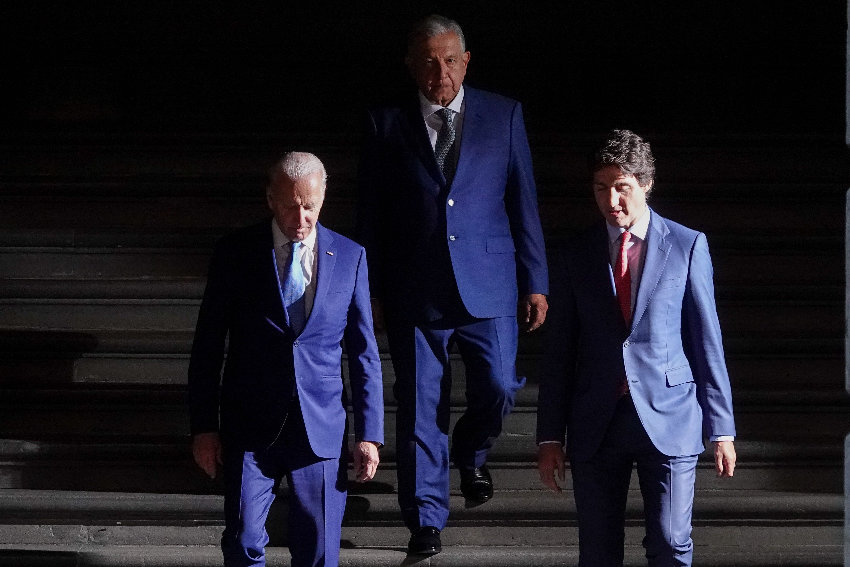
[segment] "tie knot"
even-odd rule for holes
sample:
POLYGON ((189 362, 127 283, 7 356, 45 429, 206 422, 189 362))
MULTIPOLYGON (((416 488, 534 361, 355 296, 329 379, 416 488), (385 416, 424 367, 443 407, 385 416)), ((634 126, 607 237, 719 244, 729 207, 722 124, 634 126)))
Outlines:
POLYGON ((621 236, 621 240, 622 246, 626 244, 630 241, 631 235, 632 234, 628 231, 624 231, 621 236))
POLYGON ((297 252, 302 243, 299 241, 292 240, 294 241, 290 241, 290 250, 292 254, 298 253, 297 252))
POLYGON ((449 127, 453 126, 454 111, 450 109, 443 107, 438 112, 446 125, 449 127))

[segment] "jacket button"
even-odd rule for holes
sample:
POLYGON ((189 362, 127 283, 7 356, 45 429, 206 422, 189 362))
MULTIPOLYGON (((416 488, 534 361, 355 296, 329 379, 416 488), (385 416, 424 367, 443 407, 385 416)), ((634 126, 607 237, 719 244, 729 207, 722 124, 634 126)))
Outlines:
POLYGON ((623 345, 624 348, 628 348, 630 346, 630 342, 628 340, 624 342, 623 345))
POLYGON ((293 342, 293 346, 295 347, 299 346, 299 342, 297 340, 293 342))
POLYGON ((450 206, 454 206, 454 201, 453 199, 449 199, 447 202, 448 205, 450 206))
POLYGON ((450 235, 449 238, 450 241, 454 241, 456 240, 456 236, 454 235, 450 235))

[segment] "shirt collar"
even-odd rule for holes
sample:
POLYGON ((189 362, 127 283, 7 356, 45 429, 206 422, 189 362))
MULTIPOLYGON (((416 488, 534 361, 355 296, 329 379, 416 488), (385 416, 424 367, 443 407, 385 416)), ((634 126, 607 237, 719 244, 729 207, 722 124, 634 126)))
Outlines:
MULTIPOLYGON (((646 207, 646 209, 641 216, 629 230, 632 235, 645 242, 647 236, 651 213, 650 207, 646 207)), ((609 242, 614 243, 626 229, 618 227, 615 227, 606 222, 606 227, 608 232, 609 242)))
MULTIPOLYGON (((271 221, 275 249, 287 246, 290 241, 290 239, 284 235, 273 217, 271 221)), ((312 251, 315 250, 315 246, 317 237, 317 228, 314 224, 314 226, 310 233, 302 242, 304 245, 312 251)))
MULTIPOLYGON (((428 117, 443 108, 440 104, 435 104, 430 101, 423 95, 421 91, 418 91, 421 112, 424 117, 428 117)), ((464 86, 462 85, 455 97, 447 107, 448 108, 456 113, 461 113, 464 96, 464 86)))

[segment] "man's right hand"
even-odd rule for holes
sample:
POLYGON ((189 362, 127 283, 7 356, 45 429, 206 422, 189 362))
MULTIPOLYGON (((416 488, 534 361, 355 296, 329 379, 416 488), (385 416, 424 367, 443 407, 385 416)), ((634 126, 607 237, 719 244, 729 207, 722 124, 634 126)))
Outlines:
POLYGON ((562 444, 557 442, 541 443, 538 447, 538 469, 541 481, 550 489, 559 494, 562 490, 555 477, 556 470, 557 476, 561 483, 565 482, 565 456, 562 444))
POLYGON ((192 441, 192 451, 195 462, 210 478, 215 478, 219 466, 223 464, 221 443, 219 434, 215 432, 195 434, 192 441))

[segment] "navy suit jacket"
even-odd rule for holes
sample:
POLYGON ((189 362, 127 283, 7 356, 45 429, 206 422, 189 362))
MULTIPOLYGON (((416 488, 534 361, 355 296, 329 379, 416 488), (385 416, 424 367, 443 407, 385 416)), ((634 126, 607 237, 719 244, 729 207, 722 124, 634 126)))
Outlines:
POLYGON ((587 460, 596 452, 614 412, 619 384, 626 377, 636 410, 649 437, 660 452, 669 456, 697 455, 704 450, 703 436, 735 435, 731 392, 714 298, 713 271, 705 235, 668 220, 652 212, 646 240, 646 255, 630 329, 624 322, 615 297, 607 234, 603 221, 569 244, 553 273, 552 304, 547 322, 548 346, 542 370, 538 412, 538 441, 566 441, 572 459, 587 460))
POLYGON ((498 95, 465 86, 465 109, 456 172, 450 185, 437 166, 416 95, 397 105, 370 110, 359 174, 359 195, 358 236, 368 251, 373 270, 373 293, 390 303, 393 309, 418 318, 447 294, 458 295, 468 313, 480 318, 516 315, 517 294, 548 293, 548 273, 531 158, 520 102, 498 95))
POLYGON ((341 361, 343 343, 347 352, 355 439, 383 443, 383 389, 379 355, 373 330, 365 252, 361 246, 317 223, 317 284, 313 308, 301 334, 296 337, 289 326, 282 302, 270 219, 222 238, 217 244, 210 265, 207 284, 199 314, 189 369, 189 391, 192 434, 220 431, 223 441, 243 450, 259 450, 271 444, 280 433, 296 392, 311 448, 319 458, 339 457, 346 425, 346 413, 341 361), (227 360, 221 373, 227 341, 227 360))

